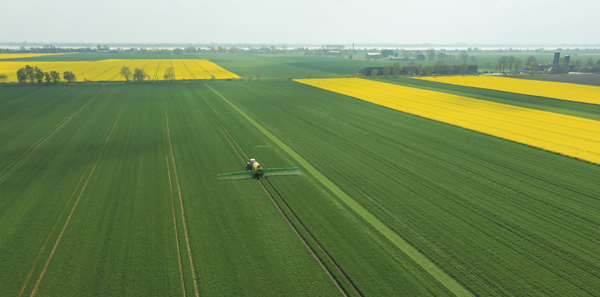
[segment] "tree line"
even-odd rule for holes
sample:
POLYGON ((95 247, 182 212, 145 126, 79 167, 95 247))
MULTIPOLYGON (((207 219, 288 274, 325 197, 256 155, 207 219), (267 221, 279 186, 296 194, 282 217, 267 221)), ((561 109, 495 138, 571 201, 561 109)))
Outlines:
MULTIPOLYGON (((61 76, 59 72, 54 71, 44 72, 40 68, 27 65, 25 67, 17 70, 17 79, 19 83, 26 83, 28 82, 32 84, 37 83, 41 85, 44 81, 49 84, 52 83, 56 84, 61 81, 61 76)), ((73 72, 65 71, 62 76, 63 79, 68 82, 76 82, 76 76, 73 72)))
MULTIPOLYGON (((403 70, 406 70, 407 74, 411 76, 418 75, 426 75, 428 76, 434 73, 437 73, 437 75, 448 74, 456 74, 465 75, 468 71, 469 67, 469 63, 464 63, 459 66, 457 71, 455 66, 447 66, 444 61, 439 61, 433 65, 426 66, 421 63, 418 64, 411 60, 405 68, 398 61, 391 67, 383 67, 382 71, 382 75, 386 77, 392 74, 397 77, 398 77, 403 70)), ((379 75, 379 70, 374 68, 371 72, 371 76, 375 77, 379 75)))

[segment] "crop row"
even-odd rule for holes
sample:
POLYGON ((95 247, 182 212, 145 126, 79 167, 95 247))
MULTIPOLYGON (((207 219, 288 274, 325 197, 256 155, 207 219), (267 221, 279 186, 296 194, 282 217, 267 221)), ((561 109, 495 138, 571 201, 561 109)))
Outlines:
MULTIPOLYGON (((216 89, 239 106, 307 160, 407 241, 475 294, 492 295, 596 294, 600 291, 598 257, 595 252, 600 224, 598 197, 597 166, 471 131, 373 105, 351 98, 291 83, 262 83, 250 85, 240 85, 237 90, 216 85, 216 89)), ((302 208, 294 208, 303 218, 302 208)), ((396 250, 393 255, 402 255, 396 250)))

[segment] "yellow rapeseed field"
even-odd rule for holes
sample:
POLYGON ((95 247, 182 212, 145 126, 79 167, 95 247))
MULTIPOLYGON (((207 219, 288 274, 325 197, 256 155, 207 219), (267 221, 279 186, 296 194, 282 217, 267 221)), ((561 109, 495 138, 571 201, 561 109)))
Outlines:
POLYGON ((342 79, 301 79, 296 81, 305 84, 353 97, 369 102, 408 113, 457 126, 505 139, 588 161, 593 163, 600 164, 600 122, 592 120, 548 112, 519 107, 443 93, 354 78, 342 79))
POLYGON ((86 79, 92 81, 123 81, 126 79, 119 75, 121 68, 125 66, 130 67, 132 72, 137 68, 144 69, 150 80, 164 80, 164 73, 167 68, 174 67, 175 79, 211 79, 213 75, 217 79, 241 78, 239 76, 222 68, 208 60, 200 59, 158 59, 154 60, 148 59, 109 59, 111 60, 91 61, 83 61, 35 62, 31 61, 25 62, 0 62, 0 74, 6 74, 9 82, 17 82, 16 73, 18 69, 29 65, 33 67, 38 67, 46 73, 53 70, 62 73, 67 70, 75 73, 78 81, 83 81, 86 79))
POLYGON ((7 59, 26 58, 42 56, 59 55, 69 54, 73 54, 71 53, 42 53, 26 54, 21 53, 13 54, 8 54, 0 53, 0 59, 7 59))
POLYGON ((495 90, 514 93, 545 97, 571 101, 581 102, 595 104, 600 104, 600 87, 565 83, 541 81, 487 76, 449 76, 445 77, 431 77, 415 78, 425 80, 463 86, 495 90))

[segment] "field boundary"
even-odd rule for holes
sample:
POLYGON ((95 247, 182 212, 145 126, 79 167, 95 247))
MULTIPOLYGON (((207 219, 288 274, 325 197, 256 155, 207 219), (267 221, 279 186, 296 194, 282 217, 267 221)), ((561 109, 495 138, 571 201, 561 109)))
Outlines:
POLYGON ((253 125, 292 157, 298 162, 328 189, 372 226, 389 240, 420 266, 449 290, 457 296, 474 296, 468 290, 438 267, 430 260, 413 247, 356 201, 352 198, 303 158, 243 111, 234 104, 208 85, 204 84, 211 90, 253 125))

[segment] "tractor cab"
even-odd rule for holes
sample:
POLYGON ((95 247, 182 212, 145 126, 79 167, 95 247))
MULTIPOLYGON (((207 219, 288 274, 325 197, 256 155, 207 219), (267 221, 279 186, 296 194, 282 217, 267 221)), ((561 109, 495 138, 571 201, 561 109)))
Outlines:
POLYGON ((261 169, 261 167, 259 163, 257 163, 255 159, 249 159, 249 161, 247 163, 247 169, 248 171, 252 170, 256 170, 261 169))

